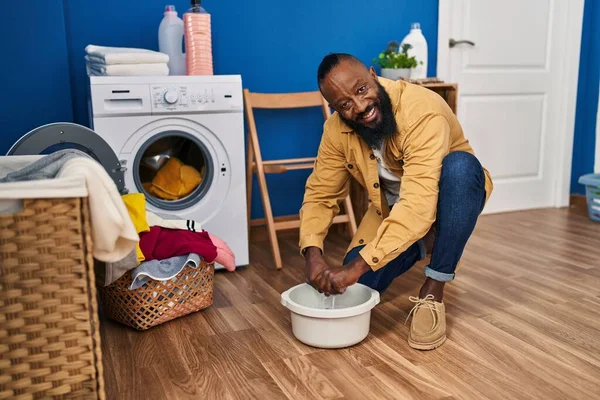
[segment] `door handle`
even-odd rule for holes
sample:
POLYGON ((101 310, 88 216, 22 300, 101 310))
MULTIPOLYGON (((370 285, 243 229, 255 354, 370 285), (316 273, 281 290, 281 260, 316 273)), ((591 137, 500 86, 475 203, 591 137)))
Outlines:
POLYGON ((475 43, 469 40, 458 40, 458 41, 452 38, 450 38, 449 41, 449 47, 452 48, 459 44, 467 44, 473 46, 475 46, 475 43))

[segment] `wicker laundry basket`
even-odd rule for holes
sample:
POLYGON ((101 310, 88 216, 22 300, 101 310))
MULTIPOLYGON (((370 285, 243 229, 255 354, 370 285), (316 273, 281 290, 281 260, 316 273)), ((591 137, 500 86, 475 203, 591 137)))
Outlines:
MULTIPOLYGON (((0 399, 67 398, 105 399, 95 284, 92 255, 87 197, 60 198, 24 199, 19 202, 21 209, 11 213, 0 212, 0 399)), ((0 183, 0 200, 5 199, 9 192, 0 183)))
POLYGON ((185 315, 202 310, 212 305, 213 299, 214 264, 203 261, 195 268, 187 265, 178 275, 167 281, 150 280, 141 287, 134 290, 129 289, 132 282, 131 274, 127 273, 109 286, 98 286, 103 314, 114 320, 138 330, 145 330, 155 326, 185 315))

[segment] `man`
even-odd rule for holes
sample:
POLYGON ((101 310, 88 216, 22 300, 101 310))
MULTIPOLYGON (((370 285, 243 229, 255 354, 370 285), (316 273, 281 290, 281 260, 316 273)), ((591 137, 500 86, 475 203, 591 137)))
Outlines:
POLYGON ((433 236, 434 243, 429 266, 425 270, 426 278, 418 297, 409 298, 415 303, 408 340, 413 349, 428 350, 440 346, 446 339, 445 307, 443 301, 444 284, 454 279, 456 267, 478 218, 493 188, 490 176, 476 158, 455 115, 441 97, 426 88, 404 82, 378 78, 373 68, 369 69, 355 57, 347 54, 330 54, 323 59, 318 70, 318 81, 321 92, 335 112, 326 122, 314 170, 307 181, 305 195, 300 214, 300 249, 306 259, 306 281, 326 295, 343 293, 348 286, 358 282, 382 292, 398 277, 427 255, 423 238, 433 236), (368 192, 370 206, 348 250, 342 266, 329 266, 323 257, 323 242, 333 218, 339 211, 339 204, 348 194, 350 177, 355 178, 368 192))

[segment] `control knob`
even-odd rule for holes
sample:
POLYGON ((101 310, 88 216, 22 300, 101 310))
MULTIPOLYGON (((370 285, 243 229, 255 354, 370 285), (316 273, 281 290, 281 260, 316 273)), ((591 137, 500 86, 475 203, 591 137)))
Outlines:
POLYGON ((177 91, 173 90, 168 90, 164 95, 164 99, 166 103, 171 104, 173 104, 177 102, 179 96, 177 91))

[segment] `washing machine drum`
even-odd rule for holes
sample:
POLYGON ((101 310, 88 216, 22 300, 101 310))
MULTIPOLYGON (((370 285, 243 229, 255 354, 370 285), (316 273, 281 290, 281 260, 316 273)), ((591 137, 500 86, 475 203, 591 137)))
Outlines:
MULTIPOLYGON (((167 130, 154 135, 141 145, 133 159, 129 161, 133 180, 130 184, 134 185, 137 190, 145 194, 146 201, 159 209, 167 211, 174 211, 186 209, 200 201, 207 193, 212 184, 212 180, 215 170, 215 161, 206 145, 197 137, 188 133, 175 130, 167 130)), ((222 171, 227 170, 223 166, 222 171)))
POLYGON ((37 128, 24 135, 12 146, 6 155, 38 155, 49 154, 55 151, 69 148, 79 150, 89 155, 97 161, 103 166, 115 183, 120 193, 125 194, 129 191, 125 188, 124 177, 124 169, 116 155, 109 145, 97 134, 88 128, 77 124, 69 123, 54 123, 37 128))

